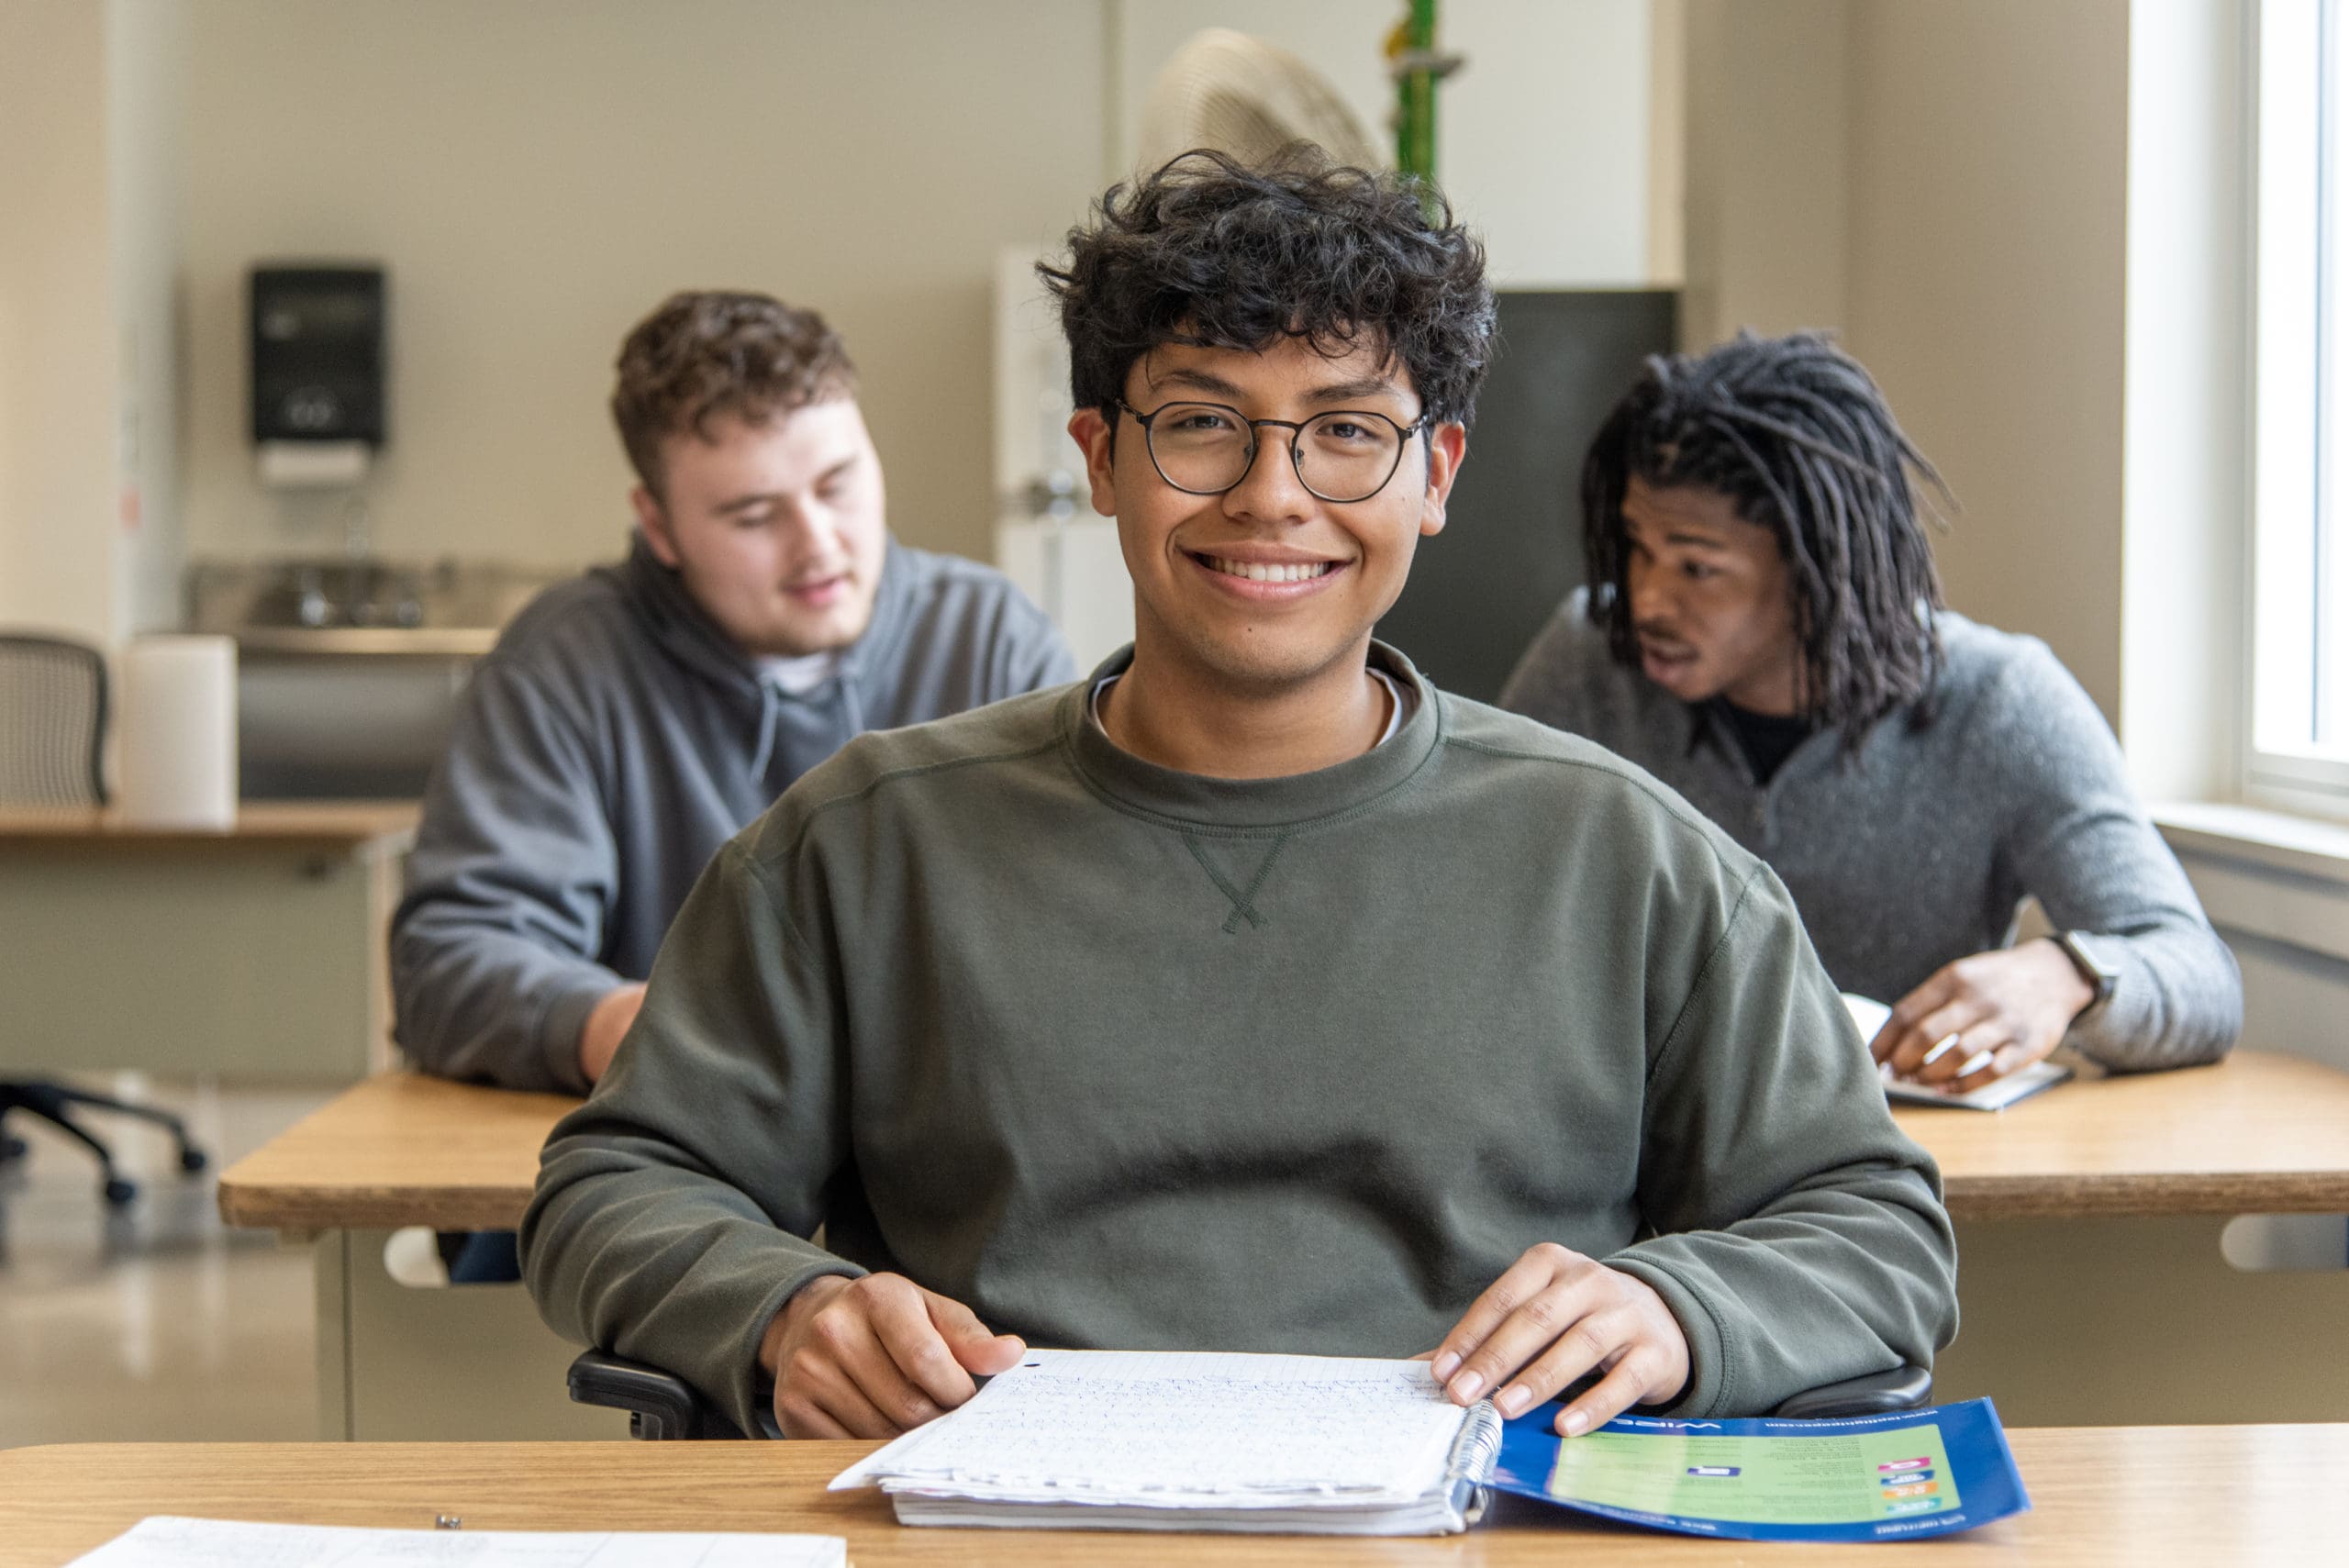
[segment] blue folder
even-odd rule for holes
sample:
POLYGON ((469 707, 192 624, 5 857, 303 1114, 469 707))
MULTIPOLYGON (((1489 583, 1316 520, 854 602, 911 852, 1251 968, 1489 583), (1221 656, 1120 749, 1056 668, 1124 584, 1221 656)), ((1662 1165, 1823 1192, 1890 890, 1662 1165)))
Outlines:
POLYGON ((1850 1541, 1915 1539, 1967 1529, 2030 1509, 2031 1505, 1990 1400, 1977 1400, 1882 1415, 1813 1420, 1742 1419, 1684 1421, 1625 1415, 1580 1438, 1561 1439, 1552 1426, 1560 1406, 1553 1403, 1506 1422, 1488 1483, 1491 1488, 1629 1523, 1691 1534, 1752 1540, 1850 1541))

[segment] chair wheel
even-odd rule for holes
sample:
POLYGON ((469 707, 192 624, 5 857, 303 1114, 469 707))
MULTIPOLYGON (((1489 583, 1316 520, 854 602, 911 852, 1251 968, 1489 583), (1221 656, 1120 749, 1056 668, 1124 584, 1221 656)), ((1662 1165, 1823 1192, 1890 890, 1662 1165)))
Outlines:
POLYGON ((194 1173, 205 1171, 209 1162, 204 1150, 192 1148, 184 1148, 179 1151, 179 1165, 184 1173, 194 1173))
POLYGON ((138 1188, 135 1183, 122 1178, 116 1177, 106 1180, 103 1189, 105 1200, 109 1206, 117 1207, 128 1205, 137 1197, 138 1188))

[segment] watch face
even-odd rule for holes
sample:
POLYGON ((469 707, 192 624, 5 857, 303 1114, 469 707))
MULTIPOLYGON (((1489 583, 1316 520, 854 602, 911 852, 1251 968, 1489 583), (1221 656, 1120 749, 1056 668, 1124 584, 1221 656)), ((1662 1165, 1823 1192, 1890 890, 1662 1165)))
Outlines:
POLYGON ((2066 931, 2058 936, 2058 942, 2090 985, 2094 994, 2092 1004, 2104 1002, 2112 993, 2118 976, 2096 954, 2087 933, 2066 931))

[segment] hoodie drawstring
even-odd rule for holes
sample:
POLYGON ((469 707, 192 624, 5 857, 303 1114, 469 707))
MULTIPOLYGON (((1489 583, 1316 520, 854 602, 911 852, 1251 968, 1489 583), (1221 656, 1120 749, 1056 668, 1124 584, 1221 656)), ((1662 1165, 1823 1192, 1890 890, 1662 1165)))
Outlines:
POLYGON ((762 679, 757 682, 761 703, 759 730, 752 755, 751 773, 753 777, 764 779, 776 747, 780 727, 780 694, 771 682, 762 679))
POLYGON ((839 742, 843 745, 862 733, 865 727, 858 683, 850 677, 850 672, 844 668, 839 676, 840 704, 844 720, 844 728, 839 742))

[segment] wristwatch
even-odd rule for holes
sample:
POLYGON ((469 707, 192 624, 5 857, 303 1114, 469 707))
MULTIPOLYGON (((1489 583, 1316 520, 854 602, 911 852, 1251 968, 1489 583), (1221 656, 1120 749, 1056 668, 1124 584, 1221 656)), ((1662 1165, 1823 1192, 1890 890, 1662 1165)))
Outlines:
POLYGON ((2094 945, 2099 939, 2092 933, 2075 930, 2065 930, 2052 934, 2052 939, 2064 951, 2084 980, 2090 984, 2093 993, 2090 1002, 2075 1016, 2075 1022, 2106 1003, 2113 994, 2119 976, 2117 969, 2097 954, 2094 945))

